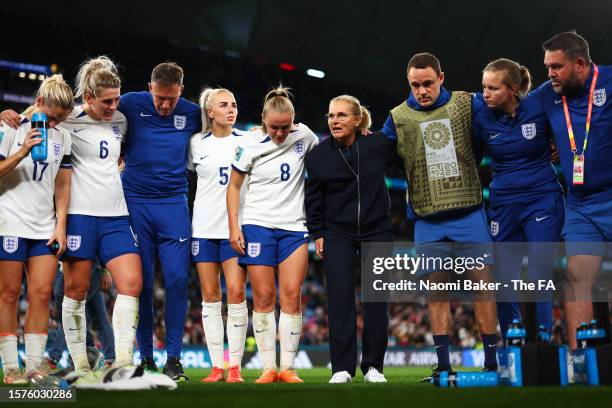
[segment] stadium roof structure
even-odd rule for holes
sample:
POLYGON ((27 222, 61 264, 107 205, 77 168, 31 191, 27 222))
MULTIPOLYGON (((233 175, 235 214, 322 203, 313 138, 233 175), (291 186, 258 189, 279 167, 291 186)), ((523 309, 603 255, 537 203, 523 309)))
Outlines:
POLYGON ((440 57, 450 88, 478 89, 480 85, 480 72, 487 62, 498 57, 507 57, 517 60, 531 69, 537 84, 545 79, 541 43, 557 32, 575 29, 589 40, 594 60, 605 64, 612 53, 612 3, 607 0, 482 0, 462 1, 440 0, 375 1, 367 0, 180 0, 172 2, 107 0, 95 3, 80 1, 57 0, 51 3, 39 1, 9 2, 3 5, 3 12, 9 14, 43 14, 67 27, 73 25, 83 29, 104 32, 111 30, 188 46, 203 50, 220 50, 230 57, 246 56, 275 64, 286 62, 305 72, 310 67, 326 72, 326 77, 349 84, 355 83, 375 90, 404 95, 406 90, 405 67, 410 56, 416 52, 429 51, 440 57))

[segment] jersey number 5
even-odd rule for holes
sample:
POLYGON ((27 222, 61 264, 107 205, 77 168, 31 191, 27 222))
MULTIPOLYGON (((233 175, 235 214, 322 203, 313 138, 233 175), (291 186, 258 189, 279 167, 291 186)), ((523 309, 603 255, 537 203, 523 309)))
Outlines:
POLYGON ((220 177, 219 184, 223 185, 227 185, 229 180, 229 175, 228 173, 229 167, 220 167, 219 170, 219 175, 220 177))

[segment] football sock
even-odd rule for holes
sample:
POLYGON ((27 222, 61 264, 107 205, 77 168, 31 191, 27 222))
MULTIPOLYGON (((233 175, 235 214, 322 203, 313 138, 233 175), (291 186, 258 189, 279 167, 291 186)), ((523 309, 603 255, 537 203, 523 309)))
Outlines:
POLYGON ((112 319, 112 323, 115 340, 115 344, 116 366, 130 365, 133 364, 133 352, 134 342, 138 320, 139 299, 128 295, 118 294, 115 301, 112 319))
POLYGON ((258 349, 258 353, 262 363, 264 370, 276 369, 276 322, 274 312, 275 311, 262 313, 253 311, 253 325, 255 337, 258 349))
POLYGON ((213 367, 224 368, 224 335, 222 313, 222 301, 217 302, 202 302, 202 321, 208 349, 213 367))
POLYGON ((450 361, 449 346, 449 335, 434 335, 433 338, 438 361, 438 367, 440 370, 447 371, 451 369, 450 361))
POLYGON ((24 337, 25 339, 25 345, 26 363, 25 372, 28 373, 35 370, 43 361, 45 348, 47 340, 47 333, 25 333, 24 337))
POLYGON ((67 347, 77 372, 90 370, 90 366, 88 361, 86 349, 86 329, 85 300, 79 301, 72 299, 64 295, 62 306, 62 320, 67 347))
POLYGON ((293 368, 294 359, 298 349, 302 326, 302 314, 287 314, 281 311, 279 319, 279 326, 280 348, 281 352, 280 359, 280 369, 285 370, 293 368))
POLYGON ((4 373, 9 369, 19 368, 18 357, 17 336, 11 333, 0 333, 0 357, 4 373))
POLYGON ((238 304, 228 304, 227 332, 229 355, 229 366, 241 366, 245 345, 248 323, 248 310, 246 300, 238 304))

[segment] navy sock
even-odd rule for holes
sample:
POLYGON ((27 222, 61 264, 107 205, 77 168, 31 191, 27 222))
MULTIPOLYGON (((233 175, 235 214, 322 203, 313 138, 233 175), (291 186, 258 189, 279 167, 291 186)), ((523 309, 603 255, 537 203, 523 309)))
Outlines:
POLYGON ((485 361, 484 362, 485 368, 496 367, 497 365, 497 332, 492 334, 481 334, 482 339, 485 357, 485 361))
POLYGON ((449 345, 449 335, 434 335, 433 337, 437 356, 438 362, 438 369, 445 371, 449 371, 451 368, 450 362, 449 345))

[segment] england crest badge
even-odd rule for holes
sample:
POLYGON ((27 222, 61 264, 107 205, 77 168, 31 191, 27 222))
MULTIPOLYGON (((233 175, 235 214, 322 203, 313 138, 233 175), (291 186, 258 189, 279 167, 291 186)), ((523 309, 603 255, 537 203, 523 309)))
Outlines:
POLYGON ((111 124, 111 129, 113 133, 117 136, 121 136, 121 132, 120 127, 118 124, 114 123, 111 124))
POLYGON ((6 253, 13 253, 17 251, 18 247, 18 237, 10 236, 4 236, 3 239, 3 248, 6 253))
POLYGON ((536 130, 536 124, 534 123, 527 123, 529 124, 524 124, 521 126, 522 134, 525 139, 529 140, 533 139, 536 135, 537 131, 536 130))
POLYGON ((174 127, 178 130, 182 130, 185 128, 186 124, 186 116, 182 115, 174 115, 174 127))
POLYGON ((81 236, 79 235, 68 235, 67 238, 67 248, 72 251, 75 251, 79 249, 81 245, 81 236))
POLYGON ((499 223, 496 221, 491 221, 490 226, 490 231, 492 236, 497 236, 499 232, 499 223))
POLYGON ((297 157, 301 157, 304 155, 305 151, 305 144, 303 140, 301 140, 295 143, 294 147, 295 153, 299 156, 297 157))
POLYGON ((197 256, 199 252, 199 241, 192 241, 191 244, 191 248, 192 256, 197 256))
POLYGON ((606 97, 606 90, 605 88, 601 88, 594 91, 593 96, 593 104, 597 106, 603 106, 605 103, 607 98, 606 97))
POLYGON ((258 256, 259 256, 261 248, 261 243, 257 242, 255 243, 249 243, 248 246, 247 250, 248 256, 254 258, 258 256))

